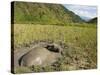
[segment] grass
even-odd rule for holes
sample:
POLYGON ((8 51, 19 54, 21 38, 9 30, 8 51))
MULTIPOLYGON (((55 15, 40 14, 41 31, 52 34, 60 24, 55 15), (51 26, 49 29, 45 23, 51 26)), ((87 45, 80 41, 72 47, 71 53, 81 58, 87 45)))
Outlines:
POLYGON ((43 4, 39 3, 34 3, 26 2, 28 3, 24 2, 14 2, 14 23, 17 23, 28 24, 26 23, 30 24, 28 23, 39 24, 44 24, 42 25, 47 24, 66 24, 68 22, 73 22, 77 23, 78 22, 83 23, 84 21, 77 15, 76 15, 72 12, 65 8, 63 5, 59 4, 53 4, 41 3, 43 4))
POLYGON ((27 45, 25 44, 30 45, 32 42, 36 41, 47 40, 45 41, 51 40, 56 43, 62 42, 66 44, 67 48, 66 47, 63 51, 63 57, 59 59, 59 61, 55 64, 57 65, 52 66, 48 66, 45 68, 44 69, 40 67, 31 68, 31 70, 35 72, 44 71, 55 71, 70 70, 87 69, 91 69, 96 68, 97 62, 97 30, 96 25, 89 24, 85 23, 86 24, 77 24, 74 26, 75 25, 70 25, 70 24, 65 26, 49 25, 42 25, 26 24, 14 24, 14 44, 15 48, 20 47, 18 46, 23 47, 27 45))
POLYGON ((30 68, 24 67, 19 67, 15 69, 14 73, 28 73, 32 72, 30 68))
POLYGON ((88 47, 87 46, 91 48, 91 47, 94 48, 96 47, 96 37, 97 39, 96 34, 96 27, 92 27, 91 26, 89 27, 70 26, 64 26, 48 25, 43 25, 45 26, 41 25, 39 25, 27 24, 29 25, 25 24, 15 24, 14 27, 14 42, 15 46, 22 45, 24 45, 26 43, 28 44, 33 41, 40 40, 53 40, 55 42, 61 41, 67 43, 71 43, 76 46, 84 47, 88 47))

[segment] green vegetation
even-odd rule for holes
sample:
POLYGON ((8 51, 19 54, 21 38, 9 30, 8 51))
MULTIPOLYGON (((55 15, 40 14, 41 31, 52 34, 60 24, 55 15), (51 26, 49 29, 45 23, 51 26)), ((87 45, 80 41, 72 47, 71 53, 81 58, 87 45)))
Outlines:
POLYGON ((88 21, 88 23, 96 23, 97 25, 97 17, 94 18, 88 21))
POLYGON ((77 23, 78 22, 84 22, 80 17, 67 9, 62 5, 60 4, 51 4, 41 3, 43 4, 39 3, 32 3, 26 2, 28 3, 24 2, 14 2, 14 23, 19 24, 40 24, 44 25, 45 24, 50 24, 48 25, 53 24, 51 25, 55 24, 57 25, 61 24, 59 25, 63 24, 67 24, 69 22, 77 23))
POLYGON ((77 25, 78 26, 63 26, 47 25, 39 25, 27 24, 29 25, 25 24, 14 24, 14 42, 15 44, 14 45, 16 46, 20 45, 31 44, 29 43, 39 40, 37 41, 46 40, 51 40, 55 42, 57 42, 61 41, 67 43, 72 43, 77 46, 84 47, 88 46, 94 48, 95 45, 96 47, 96 26, 92 25, 89 24, 90 27, 88 27, 88 23, 86 27, 81 25, 81 27, 77 25))
POLYGON ((68 24, 70 25, 64 26, 48 25, 39 25, 27 24, 29 25, 25 24, 14 24, 14 32, 15 32, 14 34, 15 48, 22 47, 26 47, 24 46, 29 45, 33 42, 38 41, 42 41, 40 40, 45 41, 43 40, 47 41, 51 40, 56 43, 60 43, 61 42, 63 43, 68 47, 63 50, 63 57, 59 59, 59 60, 55 65, 51 66, 47 66, 43 68, 44 67, 36 66, 32 67, 31 70, 33 72, 55 71, 70 70, 87 69, 96 68, 97 58, 97 53, 96 55, 97 51, 96 50, 97 46, 97 42, 96 38, 97 38, 96 32, 97 34, 96 25, 89 24, 88 23, 85 27, 84 24, 80 26, 81 25, 77 25, 75 26, 68 24))
MULTIPOLYGON (((14 51, 16 50, 20 50, 20 48, 29 47, 33 43, 37 41, 47 41, 45 42, 52 41, 58 44, 63 43, 65 46, 63 51, 62 52, 62 57, 58 59, 59 60, 52 65, 48 65, 44 67, 40 66, 25 67, 19 67, 15 69, 15 73, 35 72, 37 72, 60 71, 72 70, 87 69, 93 69, 97 67, 97 28, 96 23, 90 22, 92 23, 87 23, 83 21, 80 17, 67 9, 62 5, 61 4, 57 4, 33 3, 18 2, 14 2, 14 24, 11 25, 14 26, 14 35, 11 36, 14 37, 14 51)), ((13 35, 13 32, 12 33, 13 35)))
POLYGON ((32 72, 30 68, 26 67, 18 67, 17 69, 16 67, 14 73, 28 73, 32 72))

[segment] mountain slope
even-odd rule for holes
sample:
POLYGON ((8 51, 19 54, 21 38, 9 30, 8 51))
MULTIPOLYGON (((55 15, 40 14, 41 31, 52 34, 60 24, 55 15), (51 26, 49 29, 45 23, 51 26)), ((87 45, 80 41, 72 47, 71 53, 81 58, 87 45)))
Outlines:
POLYGON ((26 23, 41 24, 66 24, 72 22, 83 22, 83 20, 77 15, 76 15, 71 11, 70 11, 63 6, 64 5, 56 4, 52 4, 40 3, 36 3, 22 2, 14 2, 14 23, 26 23))
POLYGON ((97 23, 97 17, 94 18, 88 21, 88 23, 97 23))

